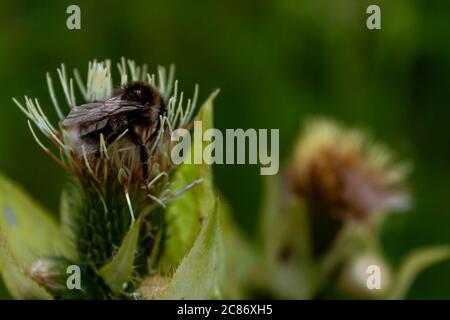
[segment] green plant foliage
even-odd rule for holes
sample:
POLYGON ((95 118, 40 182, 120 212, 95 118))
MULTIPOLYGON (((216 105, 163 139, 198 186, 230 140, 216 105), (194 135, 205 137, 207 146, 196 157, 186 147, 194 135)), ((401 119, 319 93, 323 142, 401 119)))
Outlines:
POLYGON ((450 246, 446 245, 439 246, 435 246, 427 248, 417 249, 412 252, 404 258, 404 260, 399 269, 397 274, 396 281, 391 291, 387 297, 391 299, 404 299, 413 282, 422 271, 431 266, 450 258, 450 246))
POLYGON ((222 257, 221 253, 220 236, 218 200, 217 199, 214 208, 210 214, 191 250, 188 254, 182 261, 167 288, 161 296, 164 299, 210 299, 220 297, 219 287, 220 279, 220 265, 223 263, 220 258, 222 257))
POLYGON ((112 260, 101 268, 98 273, 115 294, 119 294, 126 282, 131 278, 133 271, 133 265, 138 243, 139 231, 142 216, 140 216, 133 224, 124 238, 122 243, 116 254, 113 256, 112 260))
POLYGON ((25 270, 30 266, 33 261, 43 256, 54 254, 57 255, 69 255, 70 251, 70 247, 66 237, 65 238, 58 225, 44 209, 29 198, 29 196, 21 189, 4 177, 0 175, 0 205, 2 211, 0 217, 0 272, 4 282, 10 293, 16 298, 47 298, 50 296, 25 274, 25 270))
MULTIPOLYGON (((166 219, 166 229, 163 241, 163 251, 159 263, 159 270, 164 273, 170 273, 179 263, 192 246, 199 233, 203 220, 207 218, 213 207, 215 198, 211 167, 204 163, 202 164, 182 164, 177 170, 172 180, 173 190, 180 190, 184 187, 197 180, 201 182, 193 188, 168 205, 165 215, 166 219)), ((212 93, 201 107, 197 119, 202 121, 203 131, 212 127, 213 117, 213 101, 218 92, 217 91, 212 93)), ((191 150, 187 156, 192 157, 191 150)))
POLYGON ((0 277, 0 300, 11 300, 12 298, 8 292, 8 291, 0 277))
POLYGON ((314 263, 311 256, 309 234, 309 223, 305 209, 301 202, 296 201, 287 206, 283 199, 284 195, 282 191, 279 177, 275 176, 267 178, 265 185, 265 199, 261 225, 261 240, 263 244, 263 266, 258 271, 255 285, 265 291, 277 297, 291 299, 306 299, 311 298, 316 286, 317 278, 314 263))
POLYGON ((242 299, 249 298, 248 292, 253 275, 253 271, 259 263, 259 258, 257 250, 253 242, 250 241, 242 231, 234 220, 234 216, 228 203, 221 197, 220 212, 220 218, 223 242, 225 262, 223 266, 224 268, 224 280, 222 285, 225 296, 230 299, 242 299))

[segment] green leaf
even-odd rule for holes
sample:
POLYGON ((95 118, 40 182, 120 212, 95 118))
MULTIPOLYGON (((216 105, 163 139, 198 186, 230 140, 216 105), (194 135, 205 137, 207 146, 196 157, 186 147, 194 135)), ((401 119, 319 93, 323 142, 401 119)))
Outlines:
POLYGON ((236 223, 233 218, 231 209, 227 203, 222 200, 220 207, 220 218, 223 242, 224 250, 224 257, 225 263, 223 267, 224 271, 222 287, 226 299, 244 299, 248 298, 246 295, 250 285, 250 281, 253 271, 258 264, 260 260, 255 248, 236 223))
POLYGON ((418 249, 415 250, 406 257, 401 265, 397 274, 396 281, 393 288, 388 297, 390 299, 404 299, 409 289, 416 278, 422 271, 431 266, 450 258, 450 246, 446 245, 436 246, 428 248, 418 249))
MULTIPOLYGON (((79 207, 81 202, 84 201, 81 196, 79 190, 75 185, 76 182, 71 182, 64 187, 61 193, 60 206, 60 221, 61 229, 65 236, 69 239, 75 239, 76 235, 74 231, 76 223, 74 219, 77 215, 76 211, 79 207)), ((76 245, 76 241, 70 241, 70 258, 75 261, 79 260, 77 256, 76 245)))
POLYGON ((2 280, 0 276, 0 300, 11 300, 12 298, 9 293, 2 280))
POLYGON ((115 294, 118 294, 122 290, 124 283, 130 280, 133 270, 133 266, 135 255, 137 249, 138 239, 142 214, 130 228, 125 236, 119 249, 110 262, 103 266, 98 272, 98 273, 115 294))
POLYGON ((220 267, 223 263, 221 249, 222 249, 220 233, 218 200, 216 200, 215 206, 203 227, 191 250, 181 263, 167 288, 160 298, 177 300, 182 299, 207 299, 218 298, 220 295, 219 289, 220 267))
MULTIPOLYGON (((165 215, 166 221, 166 231, 164 235, 162 254, 159 260, 158 269, 163 273, 169 273, 177 267, 181 260, 191 248, 200 231, 201 223, 208 215, 211 211, 215 201, 215 197, 213 184, 211 166, 204 164, 182 164, 177 170, 172 180, 172 190, 181 190, 194 181, 201 179, 201 183, 179 197, 168 205, 165 215)), ((203 132, 212 127, 213 121, 213 101, 219 91, 215 91, 209 97, 202 106, 196 120, 202 120, 203 132)), ((190 153, 187 157, 191 157, 190 153)))
POLYGON ((203 129, 205 130, 213 127, 213 102, 215 98, 216 98, 220 91, 221 90, 214 90, 200 108, 199 112, 196 118, 196 120, 201 120, 203 123, 203 129))
POLYGON ((6 287, 13 296, 20 299, 29 298, 49 298, 49 295, 25 274, 25 270, 38 258, 49 255, 67 255, 70 251, 69 241, 63 234, 58 225, 44 209, 36 203, 20 188, 0 175, 0 272, 6 287))
POLYGON ((41 287, 28 276, 25 272, 25 267, 21 264, 19 264, 15 256, 11 252, 10 248, 2 234, 0 232, 0 268, 2 277, 5 285, 9 292, 15 299, 51 299, 50 294, 45 289, 41 287))
POLYGON ((283 191, 282 182, 280 176, 270 176, 265 179, 265 201, 260 229, 264 255, 263 260, 254 277, 254 285, 261 290, 269 292, 278 298, 287 299, 308 299, 312 297, 317 282, 316 267, 311 255, 309 237, 309 221, 303 203, 297 200, 285 201, 286 195, 283 191))

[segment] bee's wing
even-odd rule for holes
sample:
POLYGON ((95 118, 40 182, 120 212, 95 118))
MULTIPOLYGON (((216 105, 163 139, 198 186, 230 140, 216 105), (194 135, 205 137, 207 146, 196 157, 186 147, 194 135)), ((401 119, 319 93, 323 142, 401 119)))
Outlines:
POLYGON ((140 109, 142 107, 140 103, 132 101, 121 100, 119 97, 114 97, 105 101, 96 102, 92 102, 78 106, 73 107, 68 116, 62 122, 63 126, 67 127, 84 124, 91 123, 99 122, 111 116, 116 114, 140 109))

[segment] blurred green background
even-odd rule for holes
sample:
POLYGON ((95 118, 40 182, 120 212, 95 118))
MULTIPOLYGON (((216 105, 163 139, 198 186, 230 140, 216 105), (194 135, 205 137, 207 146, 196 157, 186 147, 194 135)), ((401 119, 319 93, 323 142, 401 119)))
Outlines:
MULTIPOLYGON (((418 246, 445 242, 450 243, 450 132, 449 128, 450 50, 450 1, 391 0, 387 1, 344 0, 210 1, 161 0, 155 1, 34 1, 2 0, 0 4, 0 171, 21 184, 37 199, 56 214, 58 210, 59 194, 66 176, 37 146, 28 130, 25 118, 12 103, 11 96, 21 98, 25 94, 38 98, 48 114, 53 114, 44 74, 50 70, 56 78, 56 67, 63 61, 70 70, 75 67, 86 73, 88 60, 110 58, 115 61, 124 56, 149 65, 153 71, 158 64, 176 63, 178 78, 184 91, 190 94, 196 82, 200 84, 201 98, 205 98, 213 88, 220 87, 222 92, 216 101, 215 124, 217 128, 280 128, 281 163, 288 159, 293 141, 307 115, 321 114, 336 118, 347 124, 366 127, 382 140, 393 146, 400 158, 410 160, 414 165, 411 183, 415 199, 414 208, 409 213, 390 217, 383 235, 389 257, 396 263, 411 249, 418 246), (366 9, 369 4, 379 4, 382 11, 382 31, 369 31, 366 27, 366 9), (82 30, 69 31, 66 27, 66 7, 77 3, 81 8, 82 30)), ((258 166, 215 166, 215 177, 220 188, 231 203, 238 221, 249 235, 255 234, 258 219, 261 179, 258 166)), ((430 269, 419 277, 408 298, 450 298, 450 263, 443 263, 430 269)))

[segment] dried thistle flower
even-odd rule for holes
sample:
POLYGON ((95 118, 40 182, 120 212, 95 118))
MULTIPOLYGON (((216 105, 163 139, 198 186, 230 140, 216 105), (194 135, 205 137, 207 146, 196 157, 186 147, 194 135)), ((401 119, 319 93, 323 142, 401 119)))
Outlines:
POLYGON ((374 142, 362 131, 354 129, 347 129, 332 121, 323 119, 316 119, 307 123, 306 129, 297 144, 289 171, 290 186, 295 193, 304 198, 310 210, 315 214, 335 217, 342 221, 365 221, 374 213, 405 209, 409 202, 409 196, 403 183, 407 172, 407 165, 394 163, 389 150, 383 146, 374 142))

